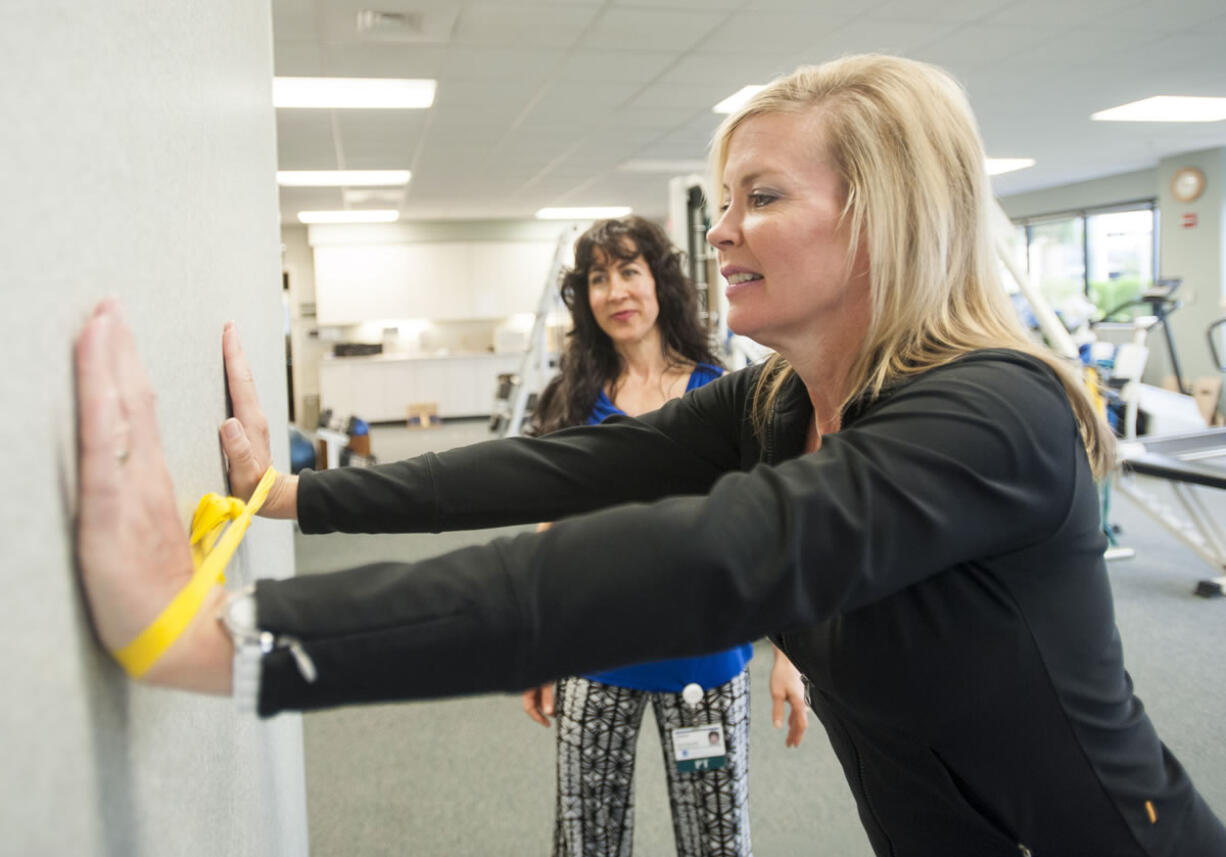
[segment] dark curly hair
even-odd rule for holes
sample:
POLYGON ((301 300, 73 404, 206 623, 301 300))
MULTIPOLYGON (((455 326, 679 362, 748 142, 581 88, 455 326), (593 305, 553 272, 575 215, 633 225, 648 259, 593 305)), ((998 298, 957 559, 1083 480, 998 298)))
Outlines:
POLYGON ((679 365, 691 362, 721 365, 711 349, 706 332, 699 321, 695 289, 683 272, 682 253, 674 248, 663 228, 639 216, 598 221, 577 239, 574 252, 575 264, 563 274, 560 285, 562 297, 570 311, 573 324, 560 360, 559 372, 539 395, 527 433, 537 435, 586 422, 603 385, 617 380, 624 371, 623 359, 592 314, 588 293, 588 276, 599 250, 605 259, 632 260, 641 253, 655 281, 659 312, 657 320, 667 361, 679 365))

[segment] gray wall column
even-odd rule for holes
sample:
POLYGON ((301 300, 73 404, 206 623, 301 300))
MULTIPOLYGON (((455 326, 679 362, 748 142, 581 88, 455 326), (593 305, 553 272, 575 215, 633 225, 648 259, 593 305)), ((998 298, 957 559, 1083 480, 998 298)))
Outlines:
MULTIPOLYGON (((0 852, 25 855, 303 855, 307 850, 300 718, 286 716, 265 724, 237 714, 231 701, 149 688, 129 681, 96 641, 84 605, 73 557, 76 451, 72 343, 83 319, 99 298, 115 294, 123 302, 158 394, 157 412, 184 528, 201 493, 226 490, 216 428, 226 414, 219 336, 225 319, 238 321, 273 427, 284 425, 286 412, 278 246, 270 7, 267 0, 117 0, 101 4, 58 0, 6 0, 0 9, 0 186, 5 190, 0 212, 0 354, 3 382, 0 446, 7 490, 0 501, 3 652, 0 685, 5 690, 0 787, 0 852)), ((259 521, 227 570, 231 583, 292 574, 292 538, 288 523, 259 521)), ((288 465, 286 436, 274 430, 274 459, 281 469, 288 465)))

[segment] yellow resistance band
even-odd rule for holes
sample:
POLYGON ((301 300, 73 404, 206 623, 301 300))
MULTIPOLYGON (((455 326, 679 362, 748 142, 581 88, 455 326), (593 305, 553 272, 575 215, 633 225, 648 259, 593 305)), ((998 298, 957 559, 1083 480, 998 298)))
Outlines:
POLYGON ((158 616, 131 643, 114 652, 114 656, 132 677, 140 678, 175 641, 184 631, 199 611, 207 594, 215 584, 224 583, 224 569, 243 537, 254 515, 264 503, 277 475, 271 465, 265 472, 247 504, 235 498, 209 493, 202 497, 194 514, 190 536, 195 572, 193 577, 158 616), (227 520, 232 523, 221 532, 227 520))

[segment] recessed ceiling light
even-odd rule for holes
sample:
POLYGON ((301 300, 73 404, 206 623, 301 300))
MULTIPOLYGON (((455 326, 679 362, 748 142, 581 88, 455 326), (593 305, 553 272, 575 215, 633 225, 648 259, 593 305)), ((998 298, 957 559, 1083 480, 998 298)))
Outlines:
POLYGON ((284 108, 344 108, 403 109, 426 108, 431 106, 435 97, 436 81, 429 79, 287 77, 275 77, 273 84, 274 106, 284 108))
POLYGON ((410 170, 357 170, 303 171, 279 170, 276 175, 278 185, 289 187, 388 187, 404 185, 410 181, 410 170))
POLYGON ((718 103, 712 108, 713 112, 718 113, 730 114, 736 111, 754 95, 763 89, 765 85, 747 85, 718 103))
POLYGON ((677 173, 700 172, 706 169, 706 161, 699 159, 633 159, 620 164, 619 170, 629 172, 664 173, 677 173))
POLYGON ((1212 122, 1226 120, 1226 97, 1162 96, 1155 96, 1091 114, 1091 119, 1099 121, 1170 122, 1212 122))
POLYGON ((538 219, 567 220, 591 220, 621 217, 632 213, 632 207, 622 207, 608 206, 606 207, 548 207, 538 210, 534 216, 538 219))
POLYGON ((394 222, 398 220, 399 214, 398 210, 382 209, 371 209, 369 210, 309 211, 300 211, 297 215, 299 221, 306 224, 329 223, 379 223, 394 222))
POLYGON ((987 174, 993 176, 1024 169, 1034 166, 1036 162, 1034 158, 986 158, 985 163, 987 174))

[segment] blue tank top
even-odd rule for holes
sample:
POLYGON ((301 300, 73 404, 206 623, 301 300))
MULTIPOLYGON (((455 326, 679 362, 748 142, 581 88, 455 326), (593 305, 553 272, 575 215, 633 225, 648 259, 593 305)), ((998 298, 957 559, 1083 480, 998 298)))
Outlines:
MULTIPOLYGON (((605 684, 652 692, 679 692, 688 684, 697 683, 705 690, 724 684, 743 671, 754 653, 750 642, 737 647, 709 655, 665 660, 624 667, 584 676, 585 678, 605 684)), ((702 386, 723 374, 723 369, 700 362, 692 372, 686 388, 687 392, 702 386)), ((602 389, 588 420, 589 425, 599 424, 610 416, 625 413, 617 408, 602 389)))

